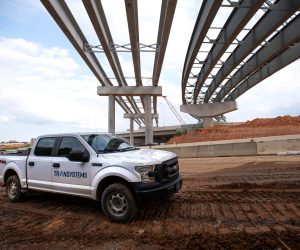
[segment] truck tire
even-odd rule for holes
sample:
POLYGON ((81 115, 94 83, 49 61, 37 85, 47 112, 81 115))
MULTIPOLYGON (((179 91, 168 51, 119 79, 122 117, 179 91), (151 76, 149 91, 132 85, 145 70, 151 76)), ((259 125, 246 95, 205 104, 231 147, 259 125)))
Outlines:
POLYGON ((125 185, 121 183, 115 183, 108 186, 104 191, 101 198, 101 204, 102 210, 106 216, 115 222, 121 223, 125 223, 131 221, 135 214, 137 209, 135 199, 132 193, 129 188, 125 185))
POLYGON ((18 176, 14 175, 13 175, 9 177, 6 183, 6 194, 9 200, 9 201, 13 202, 17 202, 21 200, 22 193, 21 192, 21 187, 20 182, 18 176))

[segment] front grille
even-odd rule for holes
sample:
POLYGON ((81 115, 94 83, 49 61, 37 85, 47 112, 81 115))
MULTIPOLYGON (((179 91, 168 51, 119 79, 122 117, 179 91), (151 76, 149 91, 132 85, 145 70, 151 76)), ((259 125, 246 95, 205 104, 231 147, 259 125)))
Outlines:
POLYGON ((177 157, 175 158, 173 158, 162 163, 163 164, 156 165, 155 170, 156 171, 159 173, 157 177, 156 176, 156 181, 163 182, 170 181, 178 177, 179 173, 179 168, 178 161, 177 157))

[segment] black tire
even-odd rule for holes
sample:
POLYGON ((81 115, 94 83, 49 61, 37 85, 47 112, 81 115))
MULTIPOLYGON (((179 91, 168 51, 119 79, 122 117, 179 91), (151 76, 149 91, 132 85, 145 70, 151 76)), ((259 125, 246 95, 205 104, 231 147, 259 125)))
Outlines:
POLYGON ((104 191, 101 198, 101 204, 102 210, 106 216, 110 219, 115 222, 121 223, 125 223, 131 221, 135 214, 137 209, 136 202, 134 197, 130 189, 125 185, 121 183, 115 183, 108 186, 104 191))
POLYGON ((22 197, 21 186, 18 176, 14 175, 13 175, 9 177, 6 183, 6 194, 9 200, 9 201, 13 202, 17 202, 21 200, 22 197))

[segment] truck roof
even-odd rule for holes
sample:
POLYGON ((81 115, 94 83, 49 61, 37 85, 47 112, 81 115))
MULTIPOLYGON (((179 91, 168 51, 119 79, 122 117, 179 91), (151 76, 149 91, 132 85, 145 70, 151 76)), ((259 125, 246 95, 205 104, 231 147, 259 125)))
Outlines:
POLYGON ((75 132, 73 133, 64 133, 48 134, 39 136, 38 138, 43 137, 52 137, 56 136, 54 137, 59 136, 70 136, 79 135, 77 136, 92 134, 110 134, 112 133, 104 132, 75 132))

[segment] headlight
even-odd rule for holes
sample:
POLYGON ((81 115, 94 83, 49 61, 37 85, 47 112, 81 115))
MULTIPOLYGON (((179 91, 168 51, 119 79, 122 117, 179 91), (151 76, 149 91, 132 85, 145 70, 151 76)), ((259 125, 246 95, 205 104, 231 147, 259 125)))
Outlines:
POLYGON ((152 176, 150 178, 149 173, 150 172, 154 171, 155 167, 154 165, 150 165, 146 166, 139 166, 135 167, 136 171, 141 175, 141 178, 142 182, 154 182, 156 177, 152 176))

